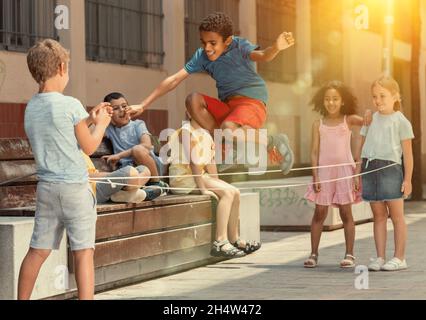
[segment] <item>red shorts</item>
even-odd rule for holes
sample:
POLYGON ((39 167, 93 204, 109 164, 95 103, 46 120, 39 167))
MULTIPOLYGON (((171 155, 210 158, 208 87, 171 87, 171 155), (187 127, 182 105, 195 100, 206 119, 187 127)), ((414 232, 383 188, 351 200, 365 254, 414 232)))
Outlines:
POLYGON ((242 97, 235 98, 230 100, 226 103, 214 98, 204 95, 202 95, 207 105, 207 109, 214 118, 219 128, 224 122, 231 122, 236 123, 241 126, 247 126, 256 129, 260 129, 264 125, 266 118, 266 108, 263 102, 252 98, 242 97))

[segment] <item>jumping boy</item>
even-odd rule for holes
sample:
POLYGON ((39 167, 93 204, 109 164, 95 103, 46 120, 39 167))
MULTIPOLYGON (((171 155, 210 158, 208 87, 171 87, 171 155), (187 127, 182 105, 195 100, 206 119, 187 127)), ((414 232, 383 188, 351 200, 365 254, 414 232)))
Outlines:
POLYGON ((98 105, 91 113, 90 117, 80 102, 72 97, 64 96, 63 92, 69 80, 68 70, 69 52, 54 40, 48 39, 38 43, 29 50, 27 58, 28 67, 34 79, 39 85, 39 93, 33 96, 26 107, 25 116, 25 130, 30 142, 36 163, 38 181, 35 223, 29 250, 21 265, 18 286, 18 299, 29 299, 41 267, 52 250, 58 250, 65 228, 75 263, 75 275, 79 299, 94 299, 94 263, 93 258, 95 243, 95 229, 97 216, 96 201, 88 181, 88 172, 80 149, 90 155, 97 149, 102 140, 105 130, 111 119, 111 115, 105 103, 98 105), (91 124, 96 125, 91 133, 88 127, 91 124))
MULTIPOLYGON (((139 105, 131 106, 129 112, 135 116, 139 115, 157 99, 175 88, 191 74, 199 72, 206 72, 215 80, 220 100, 198 93, 193 93, 186 98, 186 108, 193 119, 212 134, 215 129, 229 129, 234 132, 238 129, 243 129, 246 134, 248 129, 261 129, 266 119, 268 94, 265 81, 256 73, 255 62, 265 62, 273 60, 279 52, 293 46, 295 41, 291 33, 284 32, 280 34, 273 45, 263 50, 243 38, 233 36, 233 23, 227 14, 217 12, 207 16, 201 23, 199 28, 202 47, 197 50, 190 61, 177 73, 167 78, 139 105)), ((282 134, 275 137, 268 137, 268 150, 270 158, 278 158, 284 174, 288 173, 293 165, 294 157, 286 135, 282 134)), ((259 143, 258 133, 256 139, 252 143, 259 143)))

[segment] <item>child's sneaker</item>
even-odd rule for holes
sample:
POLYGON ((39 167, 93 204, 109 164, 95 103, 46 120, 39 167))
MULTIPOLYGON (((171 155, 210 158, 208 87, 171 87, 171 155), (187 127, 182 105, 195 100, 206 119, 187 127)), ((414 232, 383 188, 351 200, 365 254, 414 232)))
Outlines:
POLYGON ((370 264, 368 266, 368 270, 373 271, 380 271, 382 267, 385 263, 385 260, 383 258, 379 257, 377 258, 372 258, 370 264))
POLYGON ((280 165, 282 171, 284 175, 288 174, 292 168, 294 164, 294 154, 290 146, 289 140, 286 134, 279 134, 269 138, 268 151, 268 163, 272 165, 280 165))
POLYGON ((161 191, 161 196, 163 196, 167 195, 168 192, 170 187, 169 186, 168 184, 163 181, 159 180, 161 181, 153 182, 149 182, 145 185, 153 188, 159 188, 161 191))
POLYGON ((386 271, 397 271, 407 269, 407 266, 408 268, 405 258, 404 260, 400 260, 399 258, 394 257, 381 267, 381 270, 386 271))
POLYGON ((145 202, 146 201, 151 201, 161 196, 162 195, 162 191, 161 188, 145 188, 144 190, 146 194, 145 202))

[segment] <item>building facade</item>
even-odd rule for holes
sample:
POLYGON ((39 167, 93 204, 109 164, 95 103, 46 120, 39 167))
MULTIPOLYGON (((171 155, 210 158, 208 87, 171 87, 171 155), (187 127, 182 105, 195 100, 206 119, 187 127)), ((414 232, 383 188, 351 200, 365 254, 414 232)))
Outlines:
MULTIPOLYGON (((371 108, 370 83, 382 73, 385 6, 386 0, 125 0, 39 0, 35 1, 3 0, 1 4, 0 61, 0 137, 23 136, 22 122, 25 105, 38 89, 27 69, 25 52, 39 38, 49 37, 56 38, 71 51, 70 80, 66 93, 80 99, 84 105, 93 106, 100 102, 106 94, 112 91, 123 92, 131 104, 140 102, 165 78, 182 68, 199 44, 198 21, 212 11, 225 11, 233 18, 236 33, 264 47, 272 43, 279 33, 285 30, 292 31, 296 38, 296 46, 284 52, 272 63, 258 65, 258 71, 267 81, 270 97, 266 127, 271 133, 284 132, 288 134, 294 148, 298 165, 310 163, 311 124, 317 117, 309 103, 313 93, 322 82, 335 79, 342 80, 352 87, 360 102, 360 115, 367 108, 371 108), (55 28, 59 16, 59 26, 68 28, 55 28), (68 9, 67 16, 61 8, 68 9)), ((413 12, 419 12, 422 21, 426 21, 426 0, 394 1, 393 74, 400 84, 403 96, 404 112, 410 120, 420 119, 420 141, 419 159, 426 166, 426 139, 422 139, 421 129, 426 127, 425 105, 426 101, 426 27, 422 27, 419 36, 419 54, 420 107, 412 108, 413 40, 416 34, 410 18, 413 12)), ((160 127, 178 128, 184 118, 184 102, 187 95, 194 91, 216 96, 215 82, 206 74, 197 74, 192 76, 171 93, 157 101, 147 112, 148 121, 155 122, 157 134, 160 127)))

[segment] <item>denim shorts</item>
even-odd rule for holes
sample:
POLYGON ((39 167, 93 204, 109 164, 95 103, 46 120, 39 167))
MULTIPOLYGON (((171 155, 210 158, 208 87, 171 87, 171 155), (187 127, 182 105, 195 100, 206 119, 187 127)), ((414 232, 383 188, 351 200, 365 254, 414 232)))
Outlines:
MULTIPOLYGON (((113 184, 107 183, 96 183, 96 197, 98 203, 103 203, 108 202, 111 196, 119 191, 126 186, 120 185, 115 185, 114 182, 118 184, 132 184, 132 180, 124 179, 117 179, 111 180, 113 184)), ((112 178, 129 177, 131 170, 133 167, 131 166, 127 166, 107 174, 104 178, 114 177, 112 178)), ((140 174, 148 168, 142 165, 135 168, 140 174)))
POLYGON ((403 197, 403 193, 401 189, 403 181, 403 170, 402 166, 392 161, 382 160, 371 160, 363 159, 362 164, 362 173, 368 173, 362 176, 362 199, 369 202, 382 201, 388 201, 402 199, 403 197), (391 165, 396 164, 390 167, 370 173, 368 172, 391 165))
POLYGON ((32 237, 30 247, 36 249, 43 249, 58 250, 62 239, 64 230, 66 230, 71 250, 74 251, 95 248, 96 219, 97 221, 96 202, 92 189, 88 183, 59 183, 39 182, 37 188, 37 199, 35 217, 35 223, 32 237))

